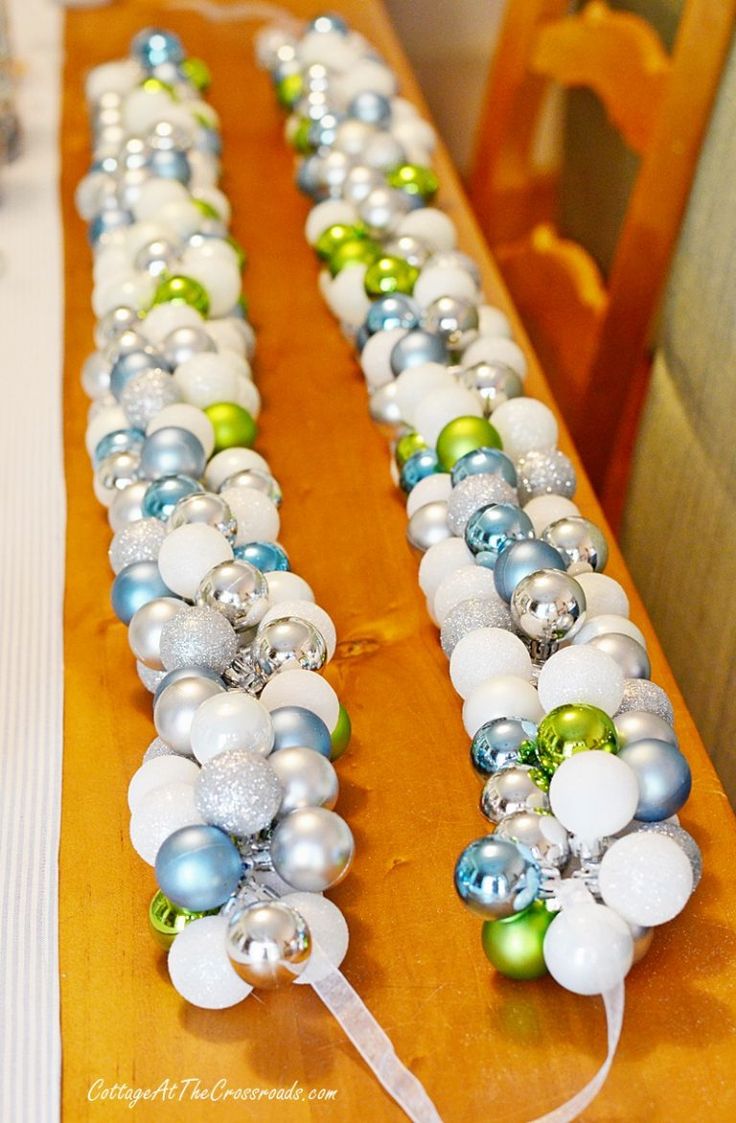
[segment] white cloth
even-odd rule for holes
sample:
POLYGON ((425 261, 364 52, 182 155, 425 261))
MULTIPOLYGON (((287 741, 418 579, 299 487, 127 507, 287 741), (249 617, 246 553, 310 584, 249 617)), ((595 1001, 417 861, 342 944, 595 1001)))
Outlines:
POLYGON ((0 1119, 20 1123, 50 1123, 59 1117, 60 1057, 58 953, 58 841, 61 789, 63 670, 62 624, 65 546, 65 503, 61 422, 63 286, 61 222, 58 195, 58 123, 60 98, 61 14, 49 0, 10 0, 10 30, 15 53, 23 69, 17 104, 23 130, 23 152, 12 166, 0 168, 0 617, 0 1119))

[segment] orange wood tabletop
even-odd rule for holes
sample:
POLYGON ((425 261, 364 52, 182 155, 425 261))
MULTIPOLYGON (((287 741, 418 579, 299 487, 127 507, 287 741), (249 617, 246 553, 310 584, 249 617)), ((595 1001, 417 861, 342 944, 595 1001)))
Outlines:
MULTIPOLYGON (((521 1123, 565 1101, 594 1073, 606 1052, 602 1003, 567 993, 549 979, 518 984, 495 975, 480 950, 480 924, 456 900, 451 875, 459 849, 486 830, 447 664, 416 583, 417 561, 406 545, 404 508, 390 480, 386 440, 368 418, 365 389, 352 354, 317 292, 317 265, 302 236, 307 207, 293 184, 293 166, 269 79, 252 62, 253 24, 212 22, 191 11, 135 0, 105 8, 67 12, 62 135, 66 304, 65 431, 68 525, 65 625, 65 741, 60 900, 64 1123, 94 1120, 400 1120, 405 1117, 385 1094, 310 987, 260 994, 227 1011, 209 1012, 186 1006, 168 982, 165 958, 148 934, 147 907, 155 888, 152 871, 137 858, 128 840, 127 784, 153 734, 149 697, 138 682, 124 629, 109 608, 108 522, 93 496, 90 466, 83 445, 86 405, 78 380, 82 361, 92 349, 91 255, 72 203, 73 188, 88 166, 90 139, 82 86, 88 67, 125 54, 134 31, 151 22, 171 27, 213 70, 212 102, 223 118, 225 190, 234 204, 234 232, 250 254, 245 286, 258 339, 256 374, 265 401, 257 447, 268 459, 284 490, 282 542, 337 624, 340 644, 329 673, 353 719, 354 740, 338 767, 342 788, 338 808, 354 831, 358 850, 351 875, 331 894, 347 915, 352 939, 344 970, 449 1123, 492 1118, 499 1123, 521 1123), (212 1102, 196 1098, 128 1104, 95 1098, 94 1081, 145 1088, 192 1078, 205 1090, 222 1078, 231 1088, 304 1089, 303 1099, 212 1102), (330 1101, 307 1098, 321 1089, 336 1091, 330 1101)), ((608 569, 632 597, 632 617, 648 634, 654 677, 674 699, 679 737, 693 767, 694 789, 681 819, 705 850, 705 876, 685 914, 657 933, 649 956, 629 974, 623 1040, 606 1087, 582 1118, 603 1123, 736 1119, 736 902, 731 882, 736 856, 734 818, 616 549, 608 569)), ((461 246, 482 264, 487 295, 516 321, 445 152, 437 158, 443 204, 459 228, 461 246)), ((334 6, 385 53, 410 97, 422 99, 377 0, 337 0, 334 6)), ((577 500, 584 514, 603 521, 589 487, 581 478, 577 500)), ((528 392, 550 402, 543 377, 532 357, 528 392)), ((315 0, 290 0, 293 14, 311 16, 315 0)), ((563 430, 561 448, 575 456, 563 430)))

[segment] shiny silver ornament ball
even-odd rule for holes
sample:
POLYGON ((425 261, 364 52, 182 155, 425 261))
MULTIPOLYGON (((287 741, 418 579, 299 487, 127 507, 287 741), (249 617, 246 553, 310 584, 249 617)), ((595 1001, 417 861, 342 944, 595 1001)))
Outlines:
POLYGON ((492 823, 499 823, 507 816, 523 811, 546 811, 549 807, 548 797, 531 779, 531 769, 525 765, 517 764, 499 770, 489 777, 484 784, 480 802, 482 814, 492 823))
POLYGON ((260 492, 270 498, 277 507, 281 506, 282 498, 282 492, 280 486, 274 477, 269 473, 253 468, 241 470, 226 478, 217 490, 222 493, 227 489, 233 487, 249 488, 260 492))
POLYGON ((523 506, 532 498, 550 494, 572 499, 575 493, 577 484, 575 468, 569 458, 559 450, 532 450, 516 460, 519 500, 523 506))
POLYGON ((383 247, 385 254, 403 259, 409 264, 421 270, 430 258, 430 251, 425 242, 412 235, 404 234, 388 240, 383 247))
POLYGON ((642 644, 629 635, 617 633, 606 633, 592 638, 587 643, 603 651, 614 659, 618 663, 627 679, 649 679, 651 672, 651 665, 648 654, 642 644))
POLYGON ((411 204, 404 192, 384 185, 373 188, 358 205, 358 216, 372 237, 380 237, 391 232, 410 208, 411 204))
POLYGON ((153 670, 160 672, 165 670, 160 655, 160 646, 161 634, 164 624, 186 609, 182 601, 172 597, 159 597, 146 603, 135 612, 128 626, 128 642, 137 660, 153 670))
POLYGON ((430 303, 425 310, 420 324, 424 330, 437 335, 443 340, 451 356, 456 359, 460 354, 477 336, 479 324, 478 314, 476 305, 472 301, 450 296, 441 296, 430 303))
POLYGON ((469 518, 480 508, 493 503, 517 503, 517 491, 499 474, 484 473, 465 477, 453 488, 447 501, 447 523, 452 534, 463 538, 469 518))
POLYGON ((170 531, 189 524, 200 523, 214 527, 230 541, 234 541, 237 529, 237 523, 228 504, 220 495, 209 492, 202 492, 185 496, 177 502, 169 518, 167 527, 170 531))
POLYGON ((657 684, 646 679, 630 679, 625 681, 623 698, 618 711, 618 715, 632 710, 637 711, 644 711, 655 714, 672 727, 674 723, 674 713, 671 701, 665 691, 657 684))
POLYGON ((278 813, 282 798, 281 784, 269 763, 260 754, 241 749, 232 749, 215 755, 203 764, 195 785, 195 803, 200 814, 206 822, 239 837, 247 837, 263 830, 269 826, 278 813))
POLYGON ((470 389, 477 391, 483 400, 485 417, 490 417, 495 409, 509 400, 522 396, 524 392, 522 380, 512 368, 500 362, 481 361, 468 367, 461 368, 457 376, 460 383, 470 389))
POLYGON ((150 277, 159 278, 165 274, 176 272, 172 267, 178 258, 178 250, 173 242, 162 238, 147 243, 138 250, 134 259, 134 266, 136 270, 147 273, 150 277))
POLYGON ((311 622, 294 616, 287 616, 271 620, 259 628, 252 645, 251 656, 256 669, 266 680, 289 667, 318 671, 324 664, 328 653, 323 636, 311 622))
POLYGON ((678 739, 672 726, 659 715, 646 711, 630 711, 619 713, 613 718, 621 749, 638 741, 651 740, 664 741, 678 748, 679 744, 678 739))
POLYGON ((140 478, 140 468, 141 458, 139 450, 121 450, 110 454, 101 461, 95 472, 95 482, 98 488, 106 492, 119 492, 125 490, 140 478))
POLYGON ((125 526, 143 518, 142 505, 144 497, 150 482, 146 480, 136 480, 123 489, 117 492, 108 511, 108 520, 113 531, 116 532, 125 526))
MULTIPOLYGON (((141 321, 138 312, 128 306, 119 306, 105 313, 97 322, 94 333, 95 345, 100 350, 118 342, 125 333, 139 326, 141 321)), ((139 346, 145 346, 145 339, 136 333, 136 339, 139 346)))
POLYGON ((170 332, 164 339, 162 345, 162 354, 169 368, 173 370, 181 364, 200 353, 216 351, 215 343, 205 329, 192 326, 182 326, 170 332))
POLYGON ((304 919, 297 910, 280 901, 260 901, 232 911, 229 919, 226 937, 227 952, 236 971, 245 982, 254 988, 271 989, 293 981, 303 972, 309 962, 311 954, 311 939, 309 929, 304 919))
POLYGON ((493 836, 518 842, 526 847, 540 865, 563 869, 570 857, 570 846, 567 832, 560 822, 553 816, 528 810, 521 810, 505 816, 498 824, 493 836))
POLYGON ((110 563, 114 573, 118 574, 126 566, 138 561, 157 560, 159 551, 166 534, 163 524, 157 519, 144 518, 121 527, 115 534, 108 552, 110 563))
POLYGON ((448 503, 443 500, 435 500, 417 509, 411 517, 407 525, 407 538, 411 546, 419 552, 424 553, 433 545, 447 538, 452 537, 452 532, 448 524, 448 503))
POLYGON ((237 652, 237 637, 231 624, 221 613, 209 607, 196 606, 186 608, 164 624, 161 631, 160 654, 163 666, 169 671, 184 667, 203 666, 220 674, 231 663, 237 652))
POLYGON ((515 632, 517 631, 507 604, 499 599, 469 598, 460 602, 449 611, 442 622, 440 638, 442 648, 449 659, 457 643, 470 632, 482 627, 493 627, 515 632))
POLYGON ((703 869, 702 853, 695 839, 685 830, 677 824, 669 822, 636 823, 625 833, 654 833, 666 836, 679 845, 689 859, 693 874, 693 892, 701 880, 703 869))
POLYGON ((221 613, 238 632, 258 624, 268 608, 268 587, 266 579, 261 571, 247 561, 234 560, 221 563, 211 569, 200 584, 195 597, 195 604, 214 609, 221 613))
POLYGON ((448 268, 458 268, 467 273, 473 280, 477 289, 480 290, 482 286, 482 278, 480 268, 470 255, 458 250, 446 250, 433 253, 428 263, 431 267, 448 268))
POLYGON ((339 883, 348 873, 354 854, 354 840, 347 823, 333 811, 321 807, 299 809, 286 816, 274 828, 271 841, 271 856, 274 868, 281 878, 296 889, 309 892, 321 892, 339 883))
POLYGON ((543 532, 542 539, 559 551, 568 567, 583 564, 596 572, 602 572, 605 568, 608 558, 608 546, 603 532, 591 521, 581 516, 566 516, 550 524, 543 532))
POLYGON ((378 424, 395 427, 402 424, 401 410, 396 399, 396 383, 392 381, 376 389, 371 395, 369 401, 369 411, 372 420, 378 424))
POLYGON ((168 372, 157 368, 141 371, 126 383, 120 395, 120 402, 131 426, 144 430, 157 414, 167 406, 181 401, 181 392, 177 383, 168 372))
POLYGON ((522 579, 515 588, 510 601, 511 615, 518 627, 529 639, 545 644, 554 644, 572 635, 584 623, 586 606, 585 595, 580 584, 567 574, 559 570, 545 569, 536 572, 522 579))
POLYGON ((195 712, 204 701, 216 694, 224 692, 224 686, 204 677, 198 676, 194 670, 191 675, 175 680, 163 688, 154 703, 154 722, 158 736, 175 751, 183 755, 192 755, 191 742, 191 725, 195 712))
POLYGON ((336 770, 328 758, 313 749, 294 745, 280 750, 269 756, 269 763, 281 783, 283 795, 278 817, 287 815, 298 808, 322 806, 332 810, 337 802, 339 786, 336 770))

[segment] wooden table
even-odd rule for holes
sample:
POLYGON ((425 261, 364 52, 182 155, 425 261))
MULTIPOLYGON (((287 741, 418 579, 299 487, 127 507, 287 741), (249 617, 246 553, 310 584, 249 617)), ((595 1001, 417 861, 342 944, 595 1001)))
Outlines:
MULTIPOLYGON (((223 118, 227 191, 235 209, 234 232, 251 254, 245 284, 258 337, 257 373, 265 404, 259 445, 285 489, 282 541, 336 621, 341 642, 330 674, 354 720, 355 739, 339 767, 342 789, 339 807, 356 834, 357 855, 352 875, 333 894, 349 920, 352 944, 343 968, 450 1123, 483 1119, 520 1123, 561 1103, 592 1075, 604 1055, 604 1023, 600 1001, 574 997, 548 979, 519 985, 494 975, 480 949, 480 924, 455 900, 451 872, 458 851, 484 829, 456 696, 416 581, 416 562, 404 542, 405 514, 389 478, 386 442, 368 418, 365 390, 351 353, 317 293, 315 261, 301 234, 307 206, 294 189, 292 166, 269 81, 252 63, 252 25, 209 23, 197 15, 138 0, 67 16, 62 145, 66 268, 66 466, 69 502, 66 625, 66 739, 61 866, 61 940, 64 1119, 212 1120, 403 1120, 309 987, 262 995, 228 1011, 212 1013, 185 1006, 168 982, 165 961, 147 932, 146 911, 155 881, 128 844, 126 785, 153 733, 149 698, 138 684, 123 629, 109 610, 108 525, 92 494, 90 469, 83 445, 86 404, 79 386, 80 364, 91 349, 90 254, 72 204, 72 189, 87 167, 89 135, 81 83, 88 67, 125 53, 132 34, 146 23, 164 23, 181 33, 190 51, 206 59, 214 72, 213 102, 223 118), (233 1087, 336 1089, 332 1102, 139 1103, 132 1116, 126 1103, 87 1101, 93 1080, 149 1087, 190 1077, 210 1086, 221 1076, 233 1087)), ((707 873, 687 913, 658 934, 647 960, 630 975, 624 1036, 611 1077, 584 1119, 620 1123, 736 1119, 736 992, 733 816, 616 549, 608 571, 627 586, 634 618, 648 633, 655 678, 674 698, 679 735, 693 767, 694 791, 682 819, 704 848, 707 873)), ((442 203, 458 224, 462 246, 482 264, 488 295, 518 323, 444 151, 439 152, 442 203)), ((420 96, 378 0, 338 0, 336 7, 385 53, 410 97, 420 96)), ((585 515, 602 522, 589 487, 581 477, 578 500, 585 515)), ((528 390, 550 402, 542 374, 533 360, 528 390)), ((290 0, 295 15, 313 14, 313 0, 290 0)))

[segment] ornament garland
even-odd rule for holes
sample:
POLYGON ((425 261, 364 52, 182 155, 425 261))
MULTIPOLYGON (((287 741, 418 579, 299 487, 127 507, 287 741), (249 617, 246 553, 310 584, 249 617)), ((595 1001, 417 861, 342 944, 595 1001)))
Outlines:
POLYGON ((596 1095, 610 1067, 623 1013, 623 978, 651 944, 653 929, 682 911, 701 876, 701 852, 676 818, 691 789, 690 770, 673 728, 673 709, 665 692, 653 681, 644 636, 630 619, 626 591, 604 572, 608 551, 604 534, 575 506, 575 466, 557 447, 557 422, 549 407, 523 394, 528 362, 503 311, 486 303, 477 264, 458 249, 454 221, 433 203, 440 187, 432 165, 435 131, 399 93, 396 77, 369 42, 333 14, 317 16, 298 33, 277 23, 262 30, 255 41, 258 63, 269 72, 286 118, 285 137, 297 153, 296 184, 312 203, 304 231, 320 262, 319 289, 346 336, 354 342, 368 391, 370 415, 391 437, 393 480, 406 496, 408 542, 420 556, 419 583, 448 661, 452 684, 461 697, 473 768, 482 780, 481 811, 493 829, 465 847, 455 866, 455 887, 462 902, 483 921, 482 948, 496 970, 514 979, 532 979, 549 972, 559 984, 579 994, 603 994, 609 1016, 609 1058, 597 1078, 561 1111, 570 1119, 596 1095))

